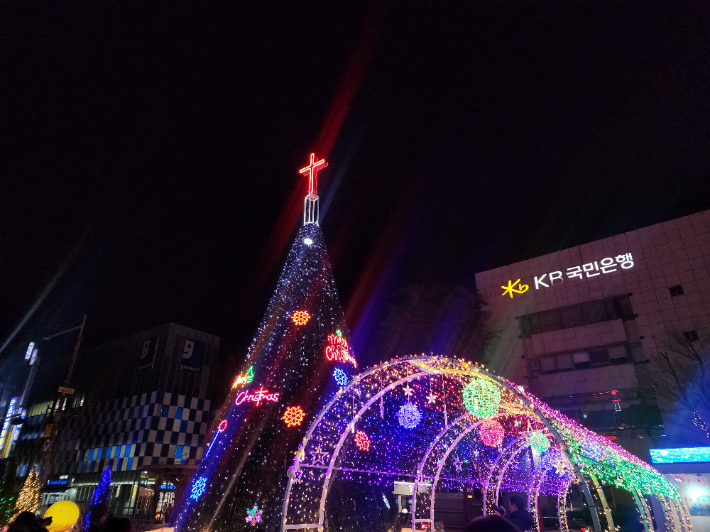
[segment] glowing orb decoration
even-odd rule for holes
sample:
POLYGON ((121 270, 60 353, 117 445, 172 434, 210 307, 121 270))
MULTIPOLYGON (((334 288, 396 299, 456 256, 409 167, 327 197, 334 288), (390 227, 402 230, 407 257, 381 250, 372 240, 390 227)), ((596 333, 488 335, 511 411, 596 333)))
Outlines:
POLYGON ((228 425, 228 424, 227 420, 223 420, 219 425, 218 429, 220 433, 221 432, 224 432, 224 429, 225 431, 228 425))
POLYGON ((291 313, 291 319, 295 325, 300 326, 307 324, 311 317, 307 311, 303 310, 299 310, 291 313))
POLYGON ((540 431, 535 431, 528 434, 527 438, 527 442, 530 447, 535 450, 541 453, 546 451, 550 447, 550 443, 544 433, 540 431))
POLYGON ((368 435, 363 431, 357 431, 355 435, 355 442, 358 448, 362 451, 369 451, 370 445, 370 441, 368 435))
POLYGON ((300 406, 293 406, 287 408, 282 418, 288 427, 299 426, 305 417, 305 413, 300 406))
POLYGON ((422 416, 417 406, 411 403, 407 403, 400 408, 398 415, 398 419, 401 426, 405 428, 411 429, 416 427, 420 423, 422 416))
POLYGON ((487 447, 498 447, 502 442, 504 437, 505 431, 502 425, 498 422, 494 420, 486 420, 481 425, 478 433, 481 440, 487 447))
POLYGON ((205 493, 207 481, 206 477, 199 477, 193 485, 191 490, 190 497, 196 501, 200 499, 200 497, 205 493))
POLYGON ((307 245, 307 246, 311 246, 313 244, 313 240, 309 237, 307 237, 303 239, 303 243, 307 245))
POLYGON ((473 414, 481 418, 485 418, 489 417, 498 411, 500 405, 501 399, 500 391, 497 385, 487 379, 479 378, 475 378, 463 388, 463 403, 467 410, 473 414))
POLYGON ((71 529, 78 520, 80 515, 79 507, 73 502, 68 500, 59 501, 50 506, 44 514, 44 518, 52 517, 52 523, 46 527, 49 532, 65 532, 71 529))
POLYGON ((255 504, 253 508, 247 510, 246 522, 251 525, 254 526, 262 521, 262 511, 255 504))
POLYGON ((343 386, 347 385, 348 381, 348 379, 347 375, 342 369, 338 368, 336 368, 333 373, 333 376, 338 385, 343 386))

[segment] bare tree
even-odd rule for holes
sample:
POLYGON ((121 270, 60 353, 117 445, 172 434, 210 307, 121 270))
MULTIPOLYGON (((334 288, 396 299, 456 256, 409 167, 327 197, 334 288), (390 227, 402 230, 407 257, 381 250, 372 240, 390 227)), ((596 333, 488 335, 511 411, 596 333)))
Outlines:
POLYGON ((384 360, 397 356, 433 352, 434 354, 477 361, 485 349, 490 337, 487 322, 490 313, 481 309, 486 304, 476 291, 460 286, 429 286, 414 284, 400 291, 388 308, 380 330, 381 342, 379 359, 384 360))
POLYGON ((659 348, 657 359, 658 365, 654 377, 656 389, 659 396, 669 402, 671 406, 684 408, 692 419, 694 425, 702 431, 706 437, 710 438, 710 337, 699 337, 696 331, 671 333, 659 348))

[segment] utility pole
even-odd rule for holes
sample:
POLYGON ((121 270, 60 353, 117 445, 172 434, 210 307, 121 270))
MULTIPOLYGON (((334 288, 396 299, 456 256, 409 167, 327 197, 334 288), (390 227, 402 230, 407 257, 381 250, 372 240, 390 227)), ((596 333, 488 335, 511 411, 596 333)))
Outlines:
POLYGON ((66 400, 66 396, 73 393, 69 386, 82 340, 87 315, 84 315, 80 324, 71 326, 66 329, 46 337, 42 340, 47 341, 56 337, 79 330, 76 340, 68 370, 62 386, 60 392, 59 400, 53 402, 52 407, 47 418, 51 418, 51 422, 52 426, 50 434, 43 444, 42 451, 44 455, 40 472, 41 479, 42 483, 46 483, 49 466, 52 462, 54 457, 54 448, 53 443, 58 432, 59 426, 62 416, 62 408, 59 408, 59 404, 66 400))

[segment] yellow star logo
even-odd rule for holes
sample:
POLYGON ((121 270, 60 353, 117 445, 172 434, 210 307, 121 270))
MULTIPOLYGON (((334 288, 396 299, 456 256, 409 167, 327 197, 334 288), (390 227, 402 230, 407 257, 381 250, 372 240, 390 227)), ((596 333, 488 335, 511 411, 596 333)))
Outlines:
POLYGON ((519 284, 521 280, 520 278, 514 282, 510 281, 507 286, 502 286, 503 290, 502 296, 509 295, 512 299, 514 293, 521 294, 525 292, 529 289, 529 285, 519 284))

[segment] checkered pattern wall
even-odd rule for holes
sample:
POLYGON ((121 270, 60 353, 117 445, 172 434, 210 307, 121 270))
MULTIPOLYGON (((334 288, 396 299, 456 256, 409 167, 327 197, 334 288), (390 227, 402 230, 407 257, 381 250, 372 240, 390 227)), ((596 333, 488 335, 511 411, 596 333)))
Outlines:
MULTIPOLYGON (((199 445, 206 432, 210 401, 176 394, 152 392, 145 394, 89 405, 79 409, 65 411, 67 416, 73 416, 62 427, 54 444, 54 455, 49 474, 54 475, 100 472, 106 465, 111 465, 113 471, 132 471, 148 465, 165 464, 194 464, 202 458, 203 450, 199 445)), ((19 469, 29 465, 21 462, 19 469)))

